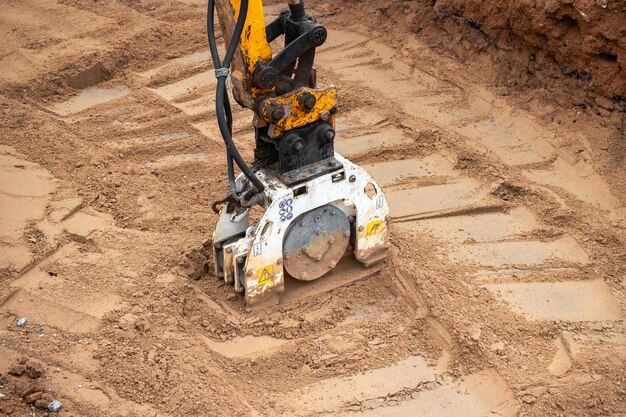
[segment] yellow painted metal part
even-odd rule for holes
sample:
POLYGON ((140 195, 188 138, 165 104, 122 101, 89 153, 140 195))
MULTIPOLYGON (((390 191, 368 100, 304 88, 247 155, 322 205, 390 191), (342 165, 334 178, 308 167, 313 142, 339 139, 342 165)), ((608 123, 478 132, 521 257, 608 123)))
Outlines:
MULTIPOLYGON (((336 106, 336 88, 314 89, 304 87, 298 90, 282 96, 273 97, 275 89, 264 90, 254 87, 251 81, 253 72, 258 64, 269 62, 273 59, 271 47, 267 41, 262 0, 249 0, 246 20, 240 42, 240 48, 243 61, 245 74, 234 72, 231 77, 248 92, 253 100, 261 100, 260 115, 266 122, 273 125, 273 136, 279 136, 288 131, 321 120, 329 121, 334 127, 334 116, 330 115, 331 110, 336 106), (305 91, 311 93, 316 99, 316 105, 312 110, 308 111, 298 104, 298 95, 305 91), (272 121, 265 109, 269 109, 272 104, 279 104, 285 111, 285 117, 278 121, 272 121)), ((229 0, 234 12, 233 20, 237 20, 241 7, 241 0, 229 0)), ((246 107, 253 108, 253 102, 245 102, 246 107)), ((240 104, 245 101, 239 99, 240 104)))
POLYGON ((272 123, 275 127, 275 137, 287 131, 321 120, 329 121, 334 125, 334 118, 331 114, 331 110, 336 106, 336 99, 337 89, 333 87, 322 89, 314 89, 303 87, 292 93, 265 100, 261 106, 261 115, 270 123, 271 121, 264 109, 275 103, 279 104, 285 111, 285 117, 278 121, 272 123), (316 100, 316 104, 314 108, 308 111, 299 104, 298 100, 298 96, 306 92, 312 94, 316 100))
MULTIPOLYGON (((252 74, 256 65, 261 62, 269 62, 272 58, 272 52, 269 43, 267 42, 263 8, 261 0, 250 0, 248 4, 248 10, 244 27, 240 42, 240 47, 246 68, 249 74, 252 74)), ((241 0, 230 0, 232 6, 235 13, 234 20, 238 19, 241 4, 241 0)))

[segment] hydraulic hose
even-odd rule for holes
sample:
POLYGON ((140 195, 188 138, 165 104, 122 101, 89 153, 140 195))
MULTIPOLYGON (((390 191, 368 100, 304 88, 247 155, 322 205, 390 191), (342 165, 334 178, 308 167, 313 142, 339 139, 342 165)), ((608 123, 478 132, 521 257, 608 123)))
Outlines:
MULTIPOLYGON (((221 68, 222 65, 220 61, 219 54, 215 37, 214 26, 214 11, 215 5, 214 0, 210 0, 208 5, 207 18, 207 31, 211 56, 215 69, 221 68)), ((234 164, 231 152, 227 146, 227 172, 229 184, 229 195, 235 195, 236 191, 234 168, 234 164)), ((232 135, 232 124, 233 120, 232 115, 232 110, 228 94, 224 94, 224 110, 228 126, 229 133, 232 135)))
POLYGON ((243 29, 247 15, 248 7, 248 0, 242 0, 240 6, 239 15, 229 44, 223 62, 220 61, 215 38, 214 27, 215 0, 209 0, 207 14, 207 30, 210 50, 217 77, 216 100, 216 113, 221 134, 227 149, 227 160, 230 191, 234 193, 234 171, 233 160, 239 167, 243 173, 259 192, 263 192, 265 188, 263 184, 249 167, 243 159, 232 139, 232 114, 226 88, 226 80, 228 76, 230 65, 236 51, 243 29))

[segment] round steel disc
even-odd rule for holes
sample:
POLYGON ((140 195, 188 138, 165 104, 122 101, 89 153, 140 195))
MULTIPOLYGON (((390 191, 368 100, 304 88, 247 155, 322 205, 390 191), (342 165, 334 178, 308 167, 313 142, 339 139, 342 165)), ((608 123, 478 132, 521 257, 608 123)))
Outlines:
POLYGON ((339 209, 329 204, 310 211, 301 215, 290 225, 283 242, 283 248, 284 266, 287 272, 294 278, 305 281, 310 281, 319 278, 334 268, 344 254, 348 245, 350 236, 350 224, 346 215, 339 209))

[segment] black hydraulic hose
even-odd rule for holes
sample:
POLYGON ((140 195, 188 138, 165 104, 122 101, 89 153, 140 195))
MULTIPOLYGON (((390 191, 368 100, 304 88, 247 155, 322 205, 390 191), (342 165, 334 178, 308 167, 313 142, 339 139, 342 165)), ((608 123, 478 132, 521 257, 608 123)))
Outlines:
MULTIPOLYGON (((227 147, 227 150, 230 151, 232 157, 246 177, 248 178, 259 192, 263 192, 265 188, 263 184, 247 165, 241 156, 236 147, 228 130, 227 122, 223 113, 218 110, 217 115, 219 128, 227 147)), ((216 108, 219 109, 224 107, 224 96, 226 89, 226 77, 219 77, 218 79, 216 97, 216 108)))
POLYGON ((259 192, 264 191, 265 187, 248 166, 239 153, 232 139, 232 113, 226 89, 226 79, 228 75, 230 66, 232 60, 241 36, 247 15, 248 7, 248 0, 241 0, 239 14, 232 37, 225 56, 224 61, 220 63, 219 56, 217 49, 214 31, 214 20, 215 0, 209 0, 207 14, 207 30, 210 49, 217 77, 216 100, 216 113, 220 130, 227 149, 227 155, 229 182, 232 193, 234 186, 234 167, 232 162, 235 161, 243 173, 259 192))
POLYGON ((221 67, 221 64, 218 51, 215 37, 214 26, 214 20, 215 0, 208 0, 207 21, 207 29, 208 41, 210 49, 212 60, 216 69, 221 67))
POLYGON ((246 18, 247 18, 249 0, 241 0, 239 10, 239 14, 232 36, 231 40, 227 48, 223 63, 223 68, 229 68, 231 62, 233 58, 242 33, 246 18))
MULTIPOLYGON (((215 37, 214 26, 214 9, 215 5, 214 0, 210 0, 208 5, 207 18, 207 31, 209 42, 211 56, 215 69, 220 68, 222 65, 220 61, 219 54, 215 37)), ((230 194, 235 195, 236 191, 234 168, 234 162, 230 151, 227 147, 227 169, 230 194)), ((224 109, 226 116, 229 131, 232 137, 232 124, 233 122, 231 105, 227 93, 224 98, 225 105, 224 109)))
MULTIPOLYGON (((215 69, 221 68, 222 65, 220 61, 219 54, 215 37, 214 26, 214 11, 215 5, 214 0, 210 0, 208 5, 207 16, 207 31, 211 56, 215 69)), ((231 152, 227 146, 227 169, 229 185, 229 190, 231 195, 235 195, 236 190, 234 168, 233 164, 234 164, 231 152)), ((233 122, 231 105, 227 94, 226 93, 224 99, 225 105, 224 109, 226 116, 229 132, 232 136, 232 122, 233 122)))

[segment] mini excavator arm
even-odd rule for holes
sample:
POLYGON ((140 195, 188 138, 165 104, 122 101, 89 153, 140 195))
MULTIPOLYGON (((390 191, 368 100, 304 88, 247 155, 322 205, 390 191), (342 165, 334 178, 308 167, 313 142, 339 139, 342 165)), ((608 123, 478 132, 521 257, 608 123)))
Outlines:
MULTIPOLYGON (((305 13, 303 0, 289 0, 289 9, 285 10, 266 27, 261 0, 248 0, 247 5, 247 15, 231 67, 231 76, 233 96, 239 104, 252 110, 255 115, 255 127, 260 128, 267 127, 267 135, 271 138, 277 138, 292 130, 323 120, 328 121, 334 126, 334 115, 336 111, 336 87, 317 88, 314 65, 315 49, 323 44, 327 37, 327 30, 313 18, 305 13), (269 43, 283 35, 285 39, 285 47, 274 56, 269 43)), ((231 42, 239 15, 246 2, 241 0, 215 0, 216 7, 226 44, 231 42)))
MULTIPOLYGON (((253 110, 255 107, 251 79, 254 68, 258 63, 270 61, 272 57, 272 51, 265 35, 265 25, 262 2, 261 0, 250 0, 247 6, 247 14, 241 38, 236 50, 231 66, 231 78, 233 95, 239 104, 253 110)), ((229 45, 232 39, 241 7, 241 0, 232 1, 228 0, 216 0, 215 5, 225 43, 229 45)))

